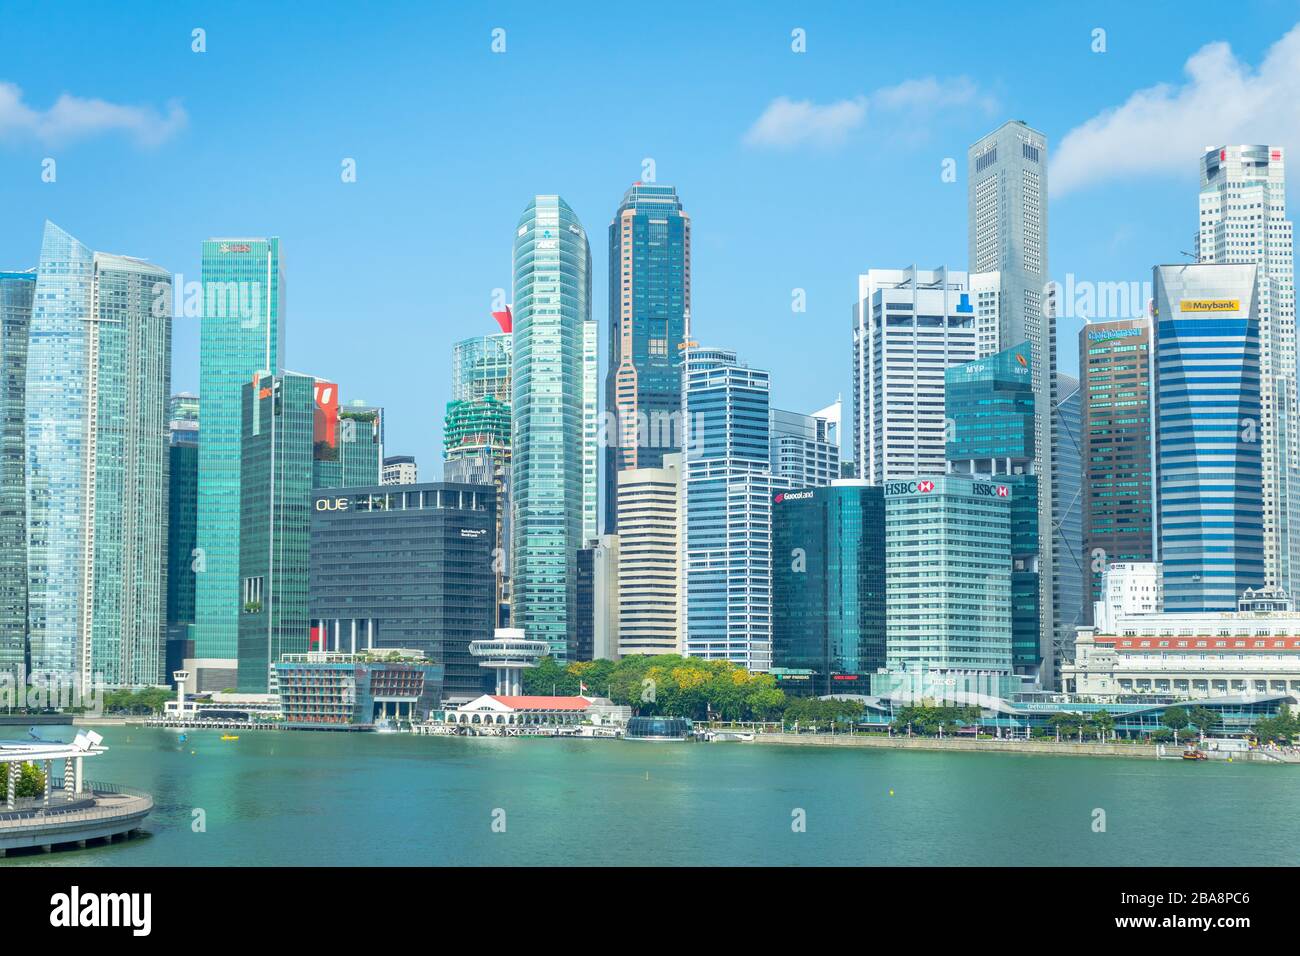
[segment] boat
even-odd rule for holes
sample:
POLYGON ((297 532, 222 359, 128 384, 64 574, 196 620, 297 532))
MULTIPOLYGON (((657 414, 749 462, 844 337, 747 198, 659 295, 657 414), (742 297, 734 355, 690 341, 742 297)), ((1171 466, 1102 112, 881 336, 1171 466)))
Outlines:
POLYGON ((1208 756, 1204 753, 1194 748, 1190 748, 1182 753, 1181 758, 1184 760, 1207 760, 1208 756))
POLYGON ((238 735, 223 734, 220 739, 223 741, 236 741, 240 738, 238 735))
POLYGON ((379 733, 396 733, 399 731, 388 718, 382 717, 374 723, 374 732, 379 733))

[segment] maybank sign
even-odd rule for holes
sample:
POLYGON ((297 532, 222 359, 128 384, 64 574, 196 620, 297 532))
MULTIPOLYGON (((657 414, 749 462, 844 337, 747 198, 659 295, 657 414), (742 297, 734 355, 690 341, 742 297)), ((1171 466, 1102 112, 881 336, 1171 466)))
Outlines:
POLYGON ((1215 313, 1238 312, 1241 307, 1239 299, 1179 299, 1179 312, 1215 313))

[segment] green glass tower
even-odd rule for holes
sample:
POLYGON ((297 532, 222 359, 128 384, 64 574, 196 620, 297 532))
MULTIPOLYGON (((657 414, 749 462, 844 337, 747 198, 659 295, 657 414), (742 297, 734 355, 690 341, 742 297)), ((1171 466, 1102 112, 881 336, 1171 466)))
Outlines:
POLYGON ((195 654, 201 658, 236 658, 240 623, 240 513, 242 408, 241 389, 261 373, 277 374, 282 369, 284 288, 279 238, 209 239, 202 245, 202 279, 203 301, 200 355, 201 436, 199 459, 195 654))
POLYGON ((26 663, 27 589, 26 506, 24 468, 27 349, 36 273, 32 270, 24 272, 0 272, 0 672, 13 672, 26 663))
POLYGON ((530 639, 548 641, 553 656, 567 661, 571 641, 576 643, 575 576, 577 551, 583 546, 584 517, 594 520, 595 473, 595 367, 587 358, 594 355, 590 333, 591 258, 586 233, 572 209, 558 196, 537 196, 524 211, 517 227, 513 252, 514 313, 512 391, 512 625, 523 628, 530 639))
POLYGON ((197 545, 198 428, 199 402, 196 395, 181 393, 171 398, 169 416, 169 472, 166 621, 169 634, 175 631, 185 635, 194 625, 195 592, 194 550, 197 545))

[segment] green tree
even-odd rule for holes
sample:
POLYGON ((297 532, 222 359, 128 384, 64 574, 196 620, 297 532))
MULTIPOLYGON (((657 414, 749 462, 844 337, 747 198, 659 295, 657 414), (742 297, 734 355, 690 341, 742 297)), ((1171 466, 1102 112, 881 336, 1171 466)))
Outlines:
POLYGON ((40 797, 44 795, 45 775, 41 768, 34 762, 24 762, 20 767, 14 793, 18 798, 29 797, 40 797))
POLYGON ((1103 742, 1112 733, 1115 725, 1115 719, 1109 712, 1103 709, 1094 714, 1092 720, 1100 735, 1103 742))
POLYGON ((1189 724, 1190 720, 1185 709, 1178 706, 1174 706, 1166 709, 1163 720, 1163 725, 1173 731, 1175 742, 1178 738, 1178 732, 1186 728, 1189 724))
POLYGON ((1187 712, 1190 723, 1196 727, 1203 742, 1209 729, 1219 722, 1218 714, 1214 711, 1207 707, 1198 705, 1187 712))

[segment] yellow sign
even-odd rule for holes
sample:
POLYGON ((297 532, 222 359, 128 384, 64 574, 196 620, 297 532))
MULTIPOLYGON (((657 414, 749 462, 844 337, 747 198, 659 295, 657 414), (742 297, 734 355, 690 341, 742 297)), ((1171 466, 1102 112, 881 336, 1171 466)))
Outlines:
POLYGON ((1180 312, 1202 312, 1215 313, 1240 311, 1240 300, 1236 299, 1180 299, 1180 312))

